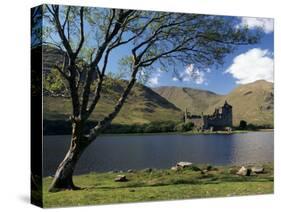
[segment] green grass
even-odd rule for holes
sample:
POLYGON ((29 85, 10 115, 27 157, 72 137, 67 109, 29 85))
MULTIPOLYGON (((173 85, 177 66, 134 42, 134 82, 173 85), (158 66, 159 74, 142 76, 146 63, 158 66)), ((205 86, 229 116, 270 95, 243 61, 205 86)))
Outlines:
MULTIPOLYGON (((131 202, 184 199, 191 198, 218 197, 245 195, 268 194, 273 193, 273 164, 265 164, 265 173, 253 176, 246 177, 234 175, 230 170, 236 169, 239 167, 217 167, 204 174, 191 168, 177 171, 169 170, 153 170, 152 172, 138 171, 131 173, 122 173, 128 177, 128 182, 114 182, 114 178, 121 173, 91 173, 74 177, 75 184, 83 188, 82 190, 74 191, 67 190, 55 193, 51 193, 47 191, 52 179, 51 177, 45 178, 43 182, 43 203, 44 207, 60 207, 65 206, 88 205, 131 202)), ((203 165, 200 168, 204 170, 203 165)))
MULTIPOLYGON (((192 135, 207 135, 216 134, 225 135, 238 134, 252 132, 258 132, 262 131, 267 132, 273 131, 273 129, 263 129, 261 130, 252 131, 250 130, 234 130, 230 132, 226 131, 200 131, 194 130, 183 132, 178 131, 172 132, 158 132, 140 133, 118 133, 118 136, 122 135, 123 136, 141 135, 187 135, 185 136, 192 135)), ((115 135, 117 134, 109 133, 105 133, 105 135, 115 135)))

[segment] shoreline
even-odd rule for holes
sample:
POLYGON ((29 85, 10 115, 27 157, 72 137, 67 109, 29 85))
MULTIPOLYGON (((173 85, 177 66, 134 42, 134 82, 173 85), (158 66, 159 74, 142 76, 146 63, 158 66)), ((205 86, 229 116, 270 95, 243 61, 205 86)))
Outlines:
MULTIPOLYGON (((43 178, 43 197, 44 207, 60 207, 74 205, 93 205, 104 204, 138 202, 162 200, 199 198, 216 197, 225 197, 247 195, 270 194, 274 193, 274 162, 256 165, 264 167, 264 171, 258 174, 254 173, 247 176, 238 175, 236 171, 240 170, 241 166, 214 166, 206 165, 194 165, 176 170, 168 169, 146 169, 137 171, 133 170, 121 173, 117 172, 113 172, 99 173, 93 172, 81 175, 75 175, 73 178, 76 185, 84 189, 75 191, 68 190, 52 193, 48 192, 48 188, 52 181, 52 177, 47 177, 43 178), (117 182, 116 177, 125 176, 126 180, 117 182)), ((252 168, 255 166, 245 166, 247 168, 252 168)))
MULTIPOLYGON (((136 135, 140 136, 155 135, 187 135, 185 136, 192 135, 229 135, 246 133, 255 132, 274 132, 274 129, 259 129, 257 130, 235 130, 230 132, 224 131, 217 131, 209 132, 211 131, 201 132, 196 131, 178 132, 164 132, 146 133, 103 133, 99 136, 115 136, 113 135, 121 136, 125 136, 136 135)), ((57 135, 51 134, 46 134, 42 136, 71 136, 71 134, 55 134, 57 135)))
MULTIPOLYGON (((130 173, 132 170, 134 173, 141 172, 146 172, 147 170, 160 171, 166 171, 171 169, 173 167, 163 168, 159 168, 149 167, 145 167, 147 168, 137 169, 129 168, 126 170, 121 170, 123 169, 118 170, 118 169, 113 170, 101 171, 91 171, 84 173, 72 175, 77 177, 81 176, 95 174, 109 174, 113 173, 118 174, 123 174, 130 173)), ((202 163, 196 164, 198 163, 192 163, 192 167, 194 166, 202 168, 203 167, 211 166, 214 167, 221 169, 227 169, 235 167, 239 167, 246 166, 244 167, 261 166, 270 166, 274 167, 274 161, 270 162, 266 162, 248 163, 240 163, 234 164, 218 165, 206 163, 202 163)), ((42 177, 43 179, 48 178, 52 178, 54 177, 54 173, 53 175, 49 175, 42 177)))

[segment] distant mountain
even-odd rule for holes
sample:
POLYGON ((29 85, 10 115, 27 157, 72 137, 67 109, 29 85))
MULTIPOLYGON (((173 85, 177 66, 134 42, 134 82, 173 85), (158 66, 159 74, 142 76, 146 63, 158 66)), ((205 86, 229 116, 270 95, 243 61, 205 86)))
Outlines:
POLYGON ((220 100, 221 96, 215 93, 209 91, 190 88, 184 88, 172 86, 161 86, 163 87, 154 88, 153 90, 157 93, 165 98, 169 101, 171 102, 183 111, 186 109, 190 112, 196 114, 201 114, 201 112, 203 112, 208 108, 216 103, 220 100))
POLYGON ((184 111, 186 109, 193 114, 201 114, 202 112, 205 114, 212 114, 215 108, 223 105, 224 101, 227 100, 233 107, 233 119, 234 125, 239 125, 240 120, 245 120, 249 123, 252 123, 258 125, 269 125, 273 126, 273 111, 274 103, 273 83, 268 82, 263 80, 260 80, 255 82, 243 85, 241 85, 228 94, 226 95, 219 95, 215 93, 208 91, 189 88, 171 87, 164 87, 154 88, 154 91, 168 100, 184 111))
MULTIPOLYGON (((174 121, 179 122, 182 118, 182 111, 174 105, 158 94, 149 88, 140 84, 136 84, 121 110, 117 117, 114 119, 113 123, 124 124, 140 124, 149 123, 155 121, 174 121)), ((53 120, 62 120, 66 119, 70 116, 71 108, 71 102, 69 98, 46 96, 44 96, 43 101, 44 105, 43 110, 44 115, 44 119, 53 120)), ((100 120, 106 115, 113 110, 114 105, 116 104, 126 82, 127 81, 115 81, 115 85, 106 91, 102 93, 102 96, 98 104, 96 109, 90 118, 92 120, 100 120)))
POLYGON ((274 98, 273 83, 268 82, 263 80, 260 80, 255 82, 243 85, 241 85, 235 89, 227 95, 222 97, 217 103, 207 109, 206 112, 211 112, 216 107, 221 106, 226 99, 233 107, 233 121, 235 125, 239 124, 240 120, 245 120, 249 123, 252 123, 258 125, 269 125, 273 126, 274 98))
MULTIPOLYGON (((126 124, 139 124, 148 123, 154 121, 174 121, 179 122, 182 118, 182 111, 164 98, 146 86, 137 83, 133 89, 117 117, 114 119, 113 123, 126 124)), ((108 80, 104 86, 100 101, 97 105, 96 109, 90 117, 91 120, 100 120, 113 110, 114 106, 118 100, 124 88, 128 82, 124 80, 115 80, 107 77, 108 80)), ((46 94, 43 99, 43 107, 44 119, 53 120, 62 120, 66 119, 70 116, 72 107, 70 98, 66 98, 61 95, 53 96, 46 94)), ((43 66, 44 78, 52 71, 52 67, 57 64, 62 64, 65 52, 50 46, 43 46, 43 66)))
MULTIPOLYGON (((167 87, 165 86, 152 89, 140 84, 136 84, 119 114, 114 121, 114 123, 128 124, 137 123, 148 123, 152 121, 180 121, 183 115, 183 111, 186 109, 193 114, 212 114, 215 108, 223 105, 226 99, 233 107, 233 120, 235 125, 239 124, 240 120, 245 120, 249 123, 260 125, 273 125, 273 110, 274 104, 273 83, 261 80, 249 84, 241 85, 227 95, 219 95, 213 92, 198 89, 175 87, 167 87)), ((127 82, 123 80, 113 80, 110 86, 106 85, 100 101, 97 106, 96 110, 91 117, 92 120, 99 120, 112 110, 121 93, 123 88, 127 82)), ((65 119, 69 117, 71 110, 71 103, 69 98, 49 96, 44 96, 44 119, 65 119)), ((51 71, 51 67, 58 63, 62 63, 64 54, 61 50, 48 46, 43 46, 43 68, 45 76, 51 71)))

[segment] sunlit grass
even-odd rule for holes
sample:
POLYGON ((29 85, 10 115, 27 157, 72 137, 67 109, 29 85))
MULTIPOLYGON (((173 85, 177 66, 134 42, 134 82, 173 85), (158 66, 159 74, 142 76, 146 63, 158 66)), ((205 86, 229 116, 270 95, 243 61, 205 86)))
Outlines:
MULTIPOLYGON (((178 171, 166 170, 153 170, 152 172, 138 171, 131 173, 124 173, 129 180, 126 182, 114 182, 114 178, 120 173, 107 172, 109 173, 91 173, 74 177, 74 183, 84 189, 76 191, 63 191, 55 193, 50 193, 47 191, 52 179, 51 177, 44 178, 44 186, 43 197, 44 207, 56 207, 80 205, 99 204, 130 202, 150 201, 155 200, 167 200, 193 198, 216 197, 244 195, 268 194, 273 193, 273 165, 268 163, 265 167, 265 173, 253 176, 246 177, 238 176, 229 172, 230 167, 219 167, 204 174, 200 171, 195 171, 188 169, 178 171)), ((200 169, 205 169, 202 165, 200 169)))

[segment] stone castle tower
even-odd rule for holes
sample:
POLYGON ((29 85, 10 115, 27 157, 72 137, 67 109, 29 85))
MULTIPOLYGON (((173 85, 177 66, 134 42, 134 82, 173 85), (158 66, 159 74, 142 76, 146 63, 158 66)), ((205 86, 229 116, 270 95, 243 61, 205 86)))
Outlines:
POLYGON ((186 123, 190 122, 194 123, 195 127, 199 129, 206 129, 223 130, 227 128, 227 127, 231 128, 233 126, 232 123, 232 118, 233 120, 232 113, 232 106, 225 101, 224 105, 222 107, 216 108, 213 114, 211 115, 204 115, 203 113, 200 115, 192 115, 186 110, 184 114, 184 122, 186 123))

